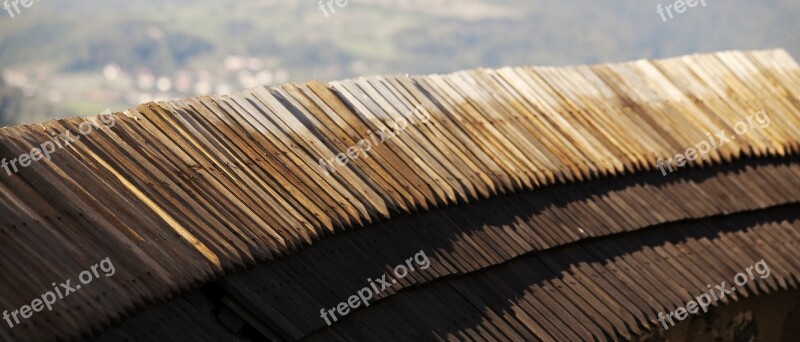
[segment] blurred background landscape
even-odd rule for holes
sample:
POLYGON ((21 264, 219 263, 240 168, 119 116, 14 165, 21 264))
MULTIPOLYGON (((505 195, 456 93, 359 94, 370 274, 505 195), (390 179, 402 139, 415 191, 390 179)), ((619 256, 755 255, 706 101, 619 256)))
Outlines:
POLYGON ((612 62, 734 49, 784 48, 796 58, 800 58, 800 0, 743 1, 739 0, 706 0, 708 7, 694 7, 664 23, 656 11, 656 5, 673 2, 646 0, 603 2, 584 0, 559 1, 555 0, 352 0, 327 18, 319 8, 319 1, 252 0, 248 1, 172 0, 103 1, 39 0, 12 18, 4 10, 0 15, 0 126, 97 113, 107 108, 117 112, 144 102, 204 95, 218 95, 252 87, 316 79, 329 80, 377 74, 411 74, 444 73, 467 68, 530 65, 561 65, 612 62))

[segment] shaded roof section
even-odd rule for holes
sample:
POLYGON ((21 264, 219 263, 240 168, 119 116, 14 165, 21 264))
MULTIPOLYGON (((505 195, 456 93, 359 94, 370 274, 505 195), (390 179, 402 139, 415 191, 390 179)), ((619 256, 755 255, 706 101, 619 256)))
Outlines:
MULTIPOLYGON (((0 177, 0 265, 10 275, 0 280, 1 305, 16 309, 48 290, 51 282, 76 277, 79 272, 109 256, 118 272, 66 297, 53 312, 38 313, 16 330, 0 330, 0 337, 12 333, 68 336, 99 329, 115 319, 229 272, 294 253, 324 237, 399 215, 557 185, 644 172, 656 173, 654 160, 682 152, 722 129, 733 133, 734 124, 763 109, 772 121, 768 129, 754 129, 724 145, 701 166, 705 167, 748 157, 795 156, 798 150, 800 68, 784 51, 730 52, 618 64, 556 68, 530 67, 464 71, 448 75, 372 77, 345 81, 259 88, 230 96, 146 104, 113 116, 113 127, 102 127, 13 175, 0 177), (351 147, 357 157, 342 167, 330 161, 351 147), (365 138, 373 144, 359 156, 356 147, 365 138), (335 172, 320 165, 320 158, 334 164, 335 172), (47 324, 48 330, 27 329, 47 324)), ((81 123, 97 119, 71 119, 0 129, 0 153, 10 159, 50 140, 51 132, 80 131, 81 123)))
MULTIPOLYGON (((657 312, 669 312, 724 280, 733 287, 733 276, 762 259, 770 269, 770 276, 758 275, 743 288, 713 305, 710 312, 697 318, 707 321, 716 315, 713 310, 746 298, 765 297, 781 292, 800 296, 797 287, 800 278, 798 214, 800 199, 800 165, 796 161, 748 160, 711 168, 686 170, 679 178, 650 173, 559 186, 484 200, 402 217, 331 237, 291 256, 219 280, 210 285, 143 312, 102 334, 100 340, 147 341, 162 335, 181 340, 266 340, 558 340, 628 340, 662 332, 657 312), (391 286, 344 316, 335 314, 329 327, 318 310, 334 308, 386 273, 391 286), (416 270, 399 279, 392 269, 422 251, 428 257, 424 270, 414 259, 416 270), (200 328, 191 322, 204 322, 200 328)), ((780 340, 783 313, 779 309, 773 317, 755 315, 758 322, 758 336, 780 340)))

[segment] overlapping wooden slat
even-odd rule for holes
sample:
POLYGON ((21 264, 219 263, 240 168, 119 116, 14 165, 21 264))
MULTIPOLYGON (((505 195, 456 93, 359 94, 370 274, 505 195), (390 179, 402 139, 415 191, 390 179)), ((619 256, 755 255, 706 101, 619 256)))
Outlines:
POLYGON ((208 299, 198 292, 190 292, 176 299, 165 305, 157 306, 138 316, 136 320, 126 322, 124 328, 111 330, 97 337, 96 341, 150 341, 159 340, 164 341, 168 340, 175 341, 206 341, 210 342, 225 341, 240 341, 240 339, 225 326, 218 321, 214 311, 215 307, 208 299))
MULTIPOLYGON (((545 251, 582 241, 641 231, 643 235, 654 227, 734 214, 744 217, 749 212, 800 203, 800 164, 743 165, 728 171, 687 170, 687 180, 667 180, 659 175, 634 175, 617 184, 610 184, 604 180, 547 189, 534 193, 519 194, 402 218, 328 240, 279 262, 259 267, 241 274, 227 277, 221 282, 230 295, 261 320, 257 323, 270 326, 286 339, 298 339, 313 331, 324 328, 326 323, 316 315, 320 308, 330 308, 368 284, 364 280, 391 272, 391 268, 420 250, 427 251, 432 268, 410 274, 391 289, 371 300, 371 306, 409 287, 417 288, 437 279, 468 274, 499 265, 528 254, 545 251), (770 189, 774 179, 788 180, 795 184, 770 189), (737 191, 735 202, 717 198, 730 191, 737 191), (544 236, 551 236, 551 242, 534 243, 544 236), (639 214, 640 219, 632 222, 629 212, 639 214), (695 199, 675 200, 685 194, 695 199), (292 325, 291 329, 280 326, 282 321, 292 325), (674 207, 669 210, 664 207, 667 203, 674 207)), ((688 280, 671 274, 667 285, 647 279, 636 280, 641 286, 663 290, 661 294, 642 302, 664 304, 686 295, 685 291, 671 292, 694 283, 692 275, 688 280)), ((606 332, 613 335, 612 327, 623 322, 638 334, 637 325, 646 325, 640 308, 635 315, 624 314, 607 322, 606 332)), ((613 298, 626 296, 610 294, 593 303, 575 303, 580 309, 587 305, 603 307, 606 313, 623 313, 623 309, 614 307, 613 298)), ((558 300, 575 300, 585 297, 585 289, 578 287, 575 294, 558 300)), ((569 259, 546 258, 549 263, 569 263, 569 259)), ((701 254, 710 246, 690 246, 701 254)), ((716 255, 708 258, 718 257, 726 264, 731 257, 716 255)), ((629 260, 637 268, 644 266, 635 260, 629 260)), ((646 249, 647 257, 654 257, 654 253, 646 249)), ((792 280, 788 283, 795 289, 798 284, 792 280)), ((628 298, 639 298, 628 293, 628 298)), ((582 282, 569 280, 571 284, 582 282)))
MULTIPOLYGON (((724 52, 723 53, 609 65, 562 68, 527 67, 464 71, 448 75, 373 77, 325 83, 263 87, 233 95, 146 104, 115 115, 116 125, 96 131, 13 175, 0 177, 0 216, 4 217, 3 267, 19 275, 0 281, 0 293, 14 294, 0 299, 4 307, 17 308, 47 289, 53 279, 67 279, 95 261, 110 256, 125 272, 95 286, 125 296, 104 295, 90 305, 78 304, 96 292, 88 290, 63 303, 63 311, 78 310, 67 319, 51 319, 51 314, 37 314, 25 325, 0 336, 70 336, 98 329, 117 317, 228 272, 289 255, 329 235, 399 215, 485 199, 497 195, 638 172, 656 173, 654 159, 676 154, 707 138, 706 131, 727 128, 764 107, 773 124, 762 130, 752 129, 711 156, 713 164, 748 157, 797 156, 800 68, 784 51, 724 52), (385 129, 415 109, 430 115, 430 121, 416 123, 330 175, 319 166, 319 159, 329 160, 378 129, 385 129), (47 331, 27 329, 45 322, 52 328, 47 331)), ((0 153, 12 159, 49 139, 51 130, 77 132, 79 123, 92 120, 75 118, 0 129, 0 153)), ((505 258, 534 243, 552 245, 587 234, 591 221, 555 213, 541 219, 554 226, 566 221, 581 227, 526 235, 530 240, 512 247, 513 235, 493 234, 481 248, 497 250, 505 258)), ((629 215, 640 226, 648 221, 634 212, 642 207, 636 201, 622 197, 601 205, 629 215)), ((486 260, 501 260, 487 253, 486 260)))
MULTIPOLYGON (((798 244, 796 204, 742 212, 696 220, 675 219, 669 223, 534 251, 492 267, 468 266, 460 271, 453 270, 473 263, 479 257, 474 250, 463 253, 453 248, 441 248, 443 241, 436 234, 454 237, 469 235, 476 239, 487 239, 479 235, 502 229, 497 222, 502 219, 485 214, 519 202, 521 198, 512 198, 500 204, 493 200, 442 211, 448 216, 458 213, 469 218, 456 224, 455 230, 443 234, 451 220, 438 220, 432 215, 402 219, 329 240, 281 261, 225 279, 225 304, 269 339, 296 339, 304 336, 302 326, 319 328, 306 331, 317 338, 379 339, 383 340, 408 339, 411 335, 423 340, 446 335, 498 340, 521 338, 526 340, 566 338, 586 340, 632 338, 658 327, 654 316, 704 291, 703 284, 728 280, 756 257, 768 259, 773 277, 746 284, 747 292, 739 292, 730 299, 770 294, 777 290, 797 289, 800 267, 795 256, 798 244), (342 322, 326 329, 315 313, 327 300, 334 302, 346 297, 365 284, 362 280, 383 272, 417 248, 431 251, 431 268, 408 275, 413 287, 405 283, 390 293, 395 300, 385 301, 386 296, 371 300, 370 307, 352 311, 342 322), (791 227, 777 231, 763 229, 787 219, 794 222, 791 227), (420 234, 429 238, 424 242, 413 239, 420 234), (476 315, 484 320, 474 322, 476 315)), ((111 336, 147 333, 156 336, 164 329, 164 334, 195 333, 182 325, 186 318, 175 317, 176 308, 138 316, 105 334, 111 336), (162 319, 182 321, 177 327, 145 326, 158 321, 162 319)), ((788 177, 771 172, 781 168, 770 165, 737 173, 738 180, 726 177, 733 174, 724 172, 713 175, 722 183, 705 180, 705 185, 720 190, 739 184, 756 187, 740 180, 757 178, 759 183, 771 176, 788 177)), ((686 184, 675 187, 660 186, 649 192, 657 197, 687 192, 695 185, 686 184)), ((568 203, 581 203, 577 198, 564 199, 558 194, 571 193, 569 188, 541 195, 568 203)), ((739 204, 746 204, 762 195, 753 194, 754 198, 743 197, 739 204)), ((591 189, 588 195, 602 195, 603 191, 591 189)), ((783 189, 784 194, 797 194, 795 189, 783 189)), ((575 216, 592 214, 576 209, 575 216)), ((627 184, 638 184, 641 180, 631 179, 627 184)), ((635 187, 625 186, 622 191, 629 192, 635 187)), ((167 306, 177 307, 179 300, 167 306)), ((697 171, 691 178, 706 171, 697 171)), ((726 297, 721 303, 730 304, 726 297)))
POLYGON ((716 218, 689 223, 672 224, 654 229, 583 242, 530 255, 488 270, 459 277, 445 279, 395 295, 392 301, 379 302, 349 315, 330 328, 319 330, 307 340, 345 339, 350 340, 462 340, 464 335, 479 340, 625 340, 649 330, 659 329, 658 313, 671 311, 697 296, 708 292, 706 284, 732 283, 733 275, 763 259, 770 268, 770 276, 763 279, 758 274, 742 288, 712 303, 712 308, 755 295, 765 295, 788 289, 797 290, 797 283, 784 287, 779 284, 800 278, 798 265, 788 265, 787 260, 797 260, 795 247, 800 240, 800 223, 795 216, 796 206, 763 211, 743 217, 716 218), (692 279, 680 284, 681 273, 692 279))

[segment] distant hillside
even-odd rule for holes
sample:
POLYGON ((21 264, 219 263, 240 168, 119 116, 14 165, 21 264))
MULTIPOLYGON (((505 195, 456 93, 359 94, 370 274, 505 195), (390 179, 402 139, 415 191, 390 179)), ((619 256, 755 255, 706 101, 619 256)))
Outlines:
MULTIPOLYGON (((211 79, 218 79, 226 55, 250 56, 271 60, 269 75, 258 80, 275 80, 276 70, 286 70, 289 80, 338 79, 368 74, 446 72, 460 69, 514 65, 562 65, 665 57, 689 53, 723 50, 784 47, 795 56, 800 56, 800 2, 793 0, 746 1, 742 0, 708 0, 708 7, 693 7, 664 24, 656 11, 656 0, 603 3, 588 0, 562 1, 496 0, 352 0, 327 18, 318 8, 319 1, 290 2, 274 0, 231 3, 207 0, 181 0, 165 2, 155 0, 90 2, 71 0, 37 2, 13 19, 0 13, 0 66, 45 75, 34 87, 47 87, 64 113, 131 105, 150 96, 158 98, 154 91, 136 91, 120 88, 112 95, 105 93, 110 86, 96 79, 106 65, 113 64, 132 74, 143 71, 171 78, 182 69, 207 70, 211 79), (45 84, 61 75, 69 75, 68 86, 45 84), (88 93, 69 93, 79 87, 88 93)), ((232 75, 214 85, 223 84, 222 89, 240 89, 253 82, 237 82, 248 75, 232 75)), ((183 93, 169 93, 162 96, 183 97, 183 93)))
POLYGON ((0 80, 0 127, 11 125, 19 121, 18 116, 22 113, 21 108, 21 104, 22 94, 21 90, 13 88, 4 84, 2 80, 0 80))
POLYGON ((0 127, 9 126, 24 123, 29 123, 45 121, 57 117, 64 117, 63 110, 61 115, 56 114, 60 109, 46 102, 33 98, 24 96, 24 92, 21 89, 4 84, 0 79, 0 127))

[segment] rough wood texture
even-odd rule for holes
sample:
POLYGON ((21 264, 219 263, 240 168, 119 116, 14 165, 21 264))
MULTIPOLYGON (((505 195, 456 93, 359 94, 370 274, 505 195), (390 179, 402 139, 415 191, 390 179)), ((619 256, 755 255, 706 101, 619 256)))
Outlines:
MULTIPOLYGON (((217 309, 186 314, 182 298, 136 316, 103 334, 101 340, 111 340, 120 336, 137 336, 132 340, 145 341, 147 336, 180 336, 191 341, 220 330, 221 320, 201 328, 186 329, 186 321, 213 320, 213 312, 230 310, 246 322, 250 332, 228 330, 231 339, 400 341, 415 340, 579 340, 664 339, 657 312, 669 312, 707 290, 705 284, 732 283, 733 275, 762 258, 770 267, 770 277, 756 279, 712 307, 718 308, 751 298, 771 296, 778 292, 799 295, 798 214, 800 199, 800 163, 744 160, 711 169, 688 170, 678 179, 642 173, 611 181, 603 180, 560 186, 465 204, 400 218, 332 237, 293 255, 220 280, 202 292, 220 304, 217 309), (335 306, 384 273, 392 277, 392 268, 422 249, 426 253, 431 267, 410 273, 387 290, 327 327, 318 310, 335 306)), ((757 336, 792 337, 783 333, 787 312, 757 315, 757 336)), ((714 315, 710 313, 695 317, 700 320, 714 315)))
MULTIPOLYGON (((233 95, 146 104, 115 115, 116 126, 98 130, 12 176, 0 176, 0 267, 8 274, 0 280, 0 306, 17 309, 50 288, 49 283, 71 278, 99 260, 110 256, 118 272, 113 278, 100 279, 63 300, 53 312, 36 314, 21 327, 0 330, 0 338, 70 336, 99 330, 120 317, 231 272, 290 255, 328 236, 400 215, 561 184, 655 171, 655 160, 680 153, 723 128, 732 133, 733 124, 764 108, 772 123, 767 129, 753 130, 720 148, 702 167, 749 157, 795 157, 800 139, 800 68, 783 50, 722 53, 608 65, 555 68, 530 67, 464 71, 448 75, 374 77, 334 82, 259 88, 233 95), (416 107, 431 118, 427 123, 419 120, 359 158, 328 175, 319 165, 319 158, 328 160, 378 130, 396 130, 399 117, 409 118, 416 107)), ((49 139, 48 130, 77 132, 82 119, 74 118, 0 129, 0 155, 14 158, 49 139)))

